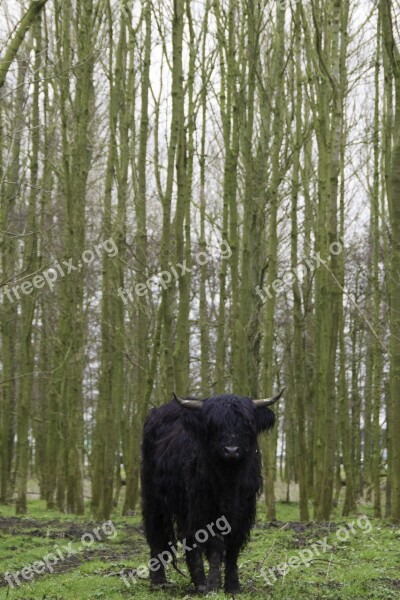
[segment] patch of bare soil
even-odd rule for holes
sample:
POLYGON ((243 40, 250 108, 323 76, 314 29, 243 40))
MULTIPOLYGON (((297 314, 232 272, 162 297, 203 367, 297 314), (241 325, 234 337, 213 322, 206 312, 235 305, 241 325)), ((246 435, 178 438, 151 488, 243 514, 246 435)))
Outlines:
POLYGON ((400 590, 400 579, 395 579, 387 578, 384 577, 379 579, 386 584, 388 586, 394 589, 395 590, 400 590))
MULTIPOLYGON (((98 546, 94 546, 60 560, 52 566, 54 574, 61 574, 75 569, 82 563, 99 559, 107 563, 116 563, 129 560, 146 545, 142 527, 126 523, 118 524, 126 536, 119 545, 107 545, 107 538, 102 539, 98 546)), ((56 519, 52 520, 37 520, 29 518, 13 517, 0 518, 0 535, 14 535, 47 538, 55 540, 64 540, 77 541, 81 539, 83 535, 102 525, 93 521, 77 524, 69 522, 63 522, 56 519)), ((6 587, 9 583, 0 575, 0 588, 6 587)), ((49 572, 41 574, 35 574, 35 579, 41 578, 49 572)), ((45 554, 53 552, 50 546, 48 551, 44 550, 45 554)), ((20 577, 21 582, 25 581, 20 577)), ((21 569, 25 566, 21 564, 21 569)))
POLYGON ((334 531, 342 525, 332 522, 315 522, 311 521, 306 523, 307 522, 284 522, 275 520, 277 521, 271 521, 267 523, 257 523, 255 526, 256 529, 272 529, 276 528, 278 529, 293 530, 297 532, 311 531, 314 533, 319 531, 323 531, 329 533, 334 531))
MULTIPOLYGON (((133 549, 119 551, 113 548, 102 547, 83 551, 84 552, 67 557, 63 560, 58 562, 52 566, 53 570, 52 574, 60 574, 74 570, 81 564, 86 562, 100 559, 101 561, 113 563, 130 560, 135 552, 133 549)), ((8 582, 2 577, 0 579, 0 588, 8 586, 8 582)), ((44 574, 35 574, 35 581, 49 573, 47 570, 44 574)), ((24 583, 24 581, 20 576, 20 581, 24 583)))
MULTIPOLYGON (((94 528, 100 527, 104 524, 92 521, 85 523, 76 524, 69 522, 63 522, 56 519, 52 520, 37 520, 28 518, 14 517, 0 518, 0 531, 10 535, 25 535, 35 537, 46 537, 52 539, 69 539, 73 540, 80 539, 85 533, 93 531, 94 528)), ((125 523, 122 525, 125 532, 130 533, 143 534, 143 527, 125 523)))

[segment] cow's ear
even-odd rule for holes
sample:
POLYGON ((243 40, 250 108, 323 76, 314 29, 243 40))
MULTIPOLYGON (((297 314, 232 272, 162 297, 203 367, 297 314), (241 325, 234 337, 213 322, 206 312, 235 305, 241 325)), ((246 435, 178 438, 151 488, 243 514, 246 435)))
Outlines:
POLYGON ((275 422, 276 417, 273 411, 267 407, 260 407, 255 409, 255 415, 257 430, 258 434, 264 431, 267 431, 273 427, 275 422))

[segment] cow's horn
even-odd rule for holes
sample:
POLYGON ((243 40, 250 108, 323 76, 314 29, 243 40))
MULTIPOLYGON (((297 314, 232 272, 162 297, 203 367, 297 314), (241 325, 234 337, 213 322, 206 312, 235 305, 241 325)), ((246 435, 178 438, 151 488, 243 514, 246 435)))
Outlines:
POLYGON ((176 396, 175 392, 173 392, 173 396, 174 398, 181 406, 189 408, 195 408, 197 409, 202 407, 202 402, 199 400, 195 400, 183 399, 176 396))
POLYGON ((284 393, 285 387, 283 387, 278 394, 270 398, 264 399, 253 400, 254 403, 256 407, 267 407, 272 405, 278 401, 284 393))

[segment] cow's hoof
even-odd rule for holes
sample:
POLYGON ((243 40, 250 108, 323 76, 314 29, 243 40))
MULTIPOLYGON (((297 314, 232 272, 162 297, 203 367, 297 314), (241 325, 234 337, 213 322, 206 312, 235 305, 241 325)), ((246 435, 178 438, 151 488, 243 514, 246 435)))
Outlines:
POLYGON ((207 586, 203 584, 196 586, 196 590, 199 594, 203 595, 207 594, 208 590, 207 586))
POLYGON ((167 589, 175 587, 173 586, 175 585, 166 581, 161 581, 159 582, 151 582, 151 589, 157 590, 158 589, 167 589))

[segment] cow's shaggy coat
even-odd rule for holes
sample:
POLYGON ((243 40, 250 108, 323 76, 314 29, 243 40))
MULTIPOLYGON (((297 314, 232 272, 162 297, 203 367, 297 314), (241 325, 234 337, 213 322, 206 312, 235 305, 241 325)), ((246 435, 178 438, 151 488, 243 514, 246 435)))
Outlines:
MULTIPOLYGON (((205 399, 197 409, 185 407, 174 400, 164 406, 152 410, 146 420, 143 434, 141 479, 144 525, 153 560, 164 551, 171 551, 171 546, 176 540, 185 538, 188 546, 198 545, 185 555, 192 581, 199 592, 219 589, 221 581, 220 565, 225 559, 225 592, 236 594, 239 590, 237 561, 240 550, 246 543, 256 515, 256 498, 262 487, 260 451, 257 442, 257 435, 271 428, 275 420, 275 414, 267 407, 256 407, 251 399, 233 395, 221 395, 205 399), (223 516, 232 530, 226 535, 210 535, 205 544, 197 544, 194 537, 197 531, 207 529, 207 525, 214 523, 223 516), (205 576, 202 554, 207 556, 210 572, 205 576)), ((150 570, 153 585, 166 584, 165 569, 160 564, 157 570, 150 570)))

